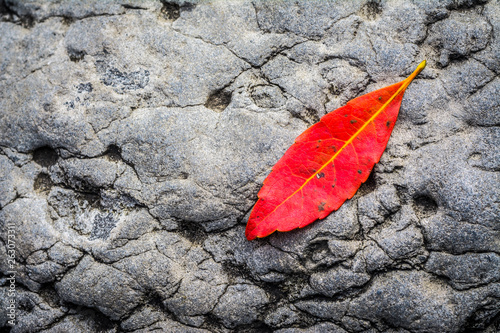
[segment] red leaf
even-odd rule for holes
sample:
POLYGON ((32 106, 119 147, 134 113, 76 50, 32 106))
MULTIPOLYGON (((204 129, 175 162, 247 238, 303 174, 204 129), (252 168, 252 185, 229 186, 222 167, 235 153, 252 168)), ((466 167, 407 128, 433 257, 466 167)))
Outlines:
POLYGON ((344 106, 323 116, 320 121, 301 134, 274 167, 258 194, 259 199, 250 214, 245 233, 248 240, 267 236, 275 231, 287 231, 305 226, 318 219, 323 219, 331 212, 338 209, 346 200, 352 198, 359 187, 368 177, 375 163, 379 161, 388 141, 398 115, 403 95, 407 87, 426 65, 424 60, 411 75, 403 81, 358 97, 350 101, 344 106))

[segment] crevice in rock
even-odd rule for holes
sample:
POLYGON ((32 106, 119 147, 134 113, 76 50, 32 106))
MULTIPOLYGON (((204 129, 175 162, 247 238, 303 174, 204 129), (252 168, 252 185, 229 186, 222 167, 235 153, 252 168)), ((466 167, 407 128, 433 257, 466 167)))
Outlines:
POLYGON ((474 9, 475 7, 485 5, 489 0, 466 0, 464 1, 452 1, 447 5, 447 9, 454 10, 474 9))
POLYGON ((121 5, 124 9, 139 10, 146 10, 148 9, 143 7, 137 6, 136 6, 129 4, 121 4, 121 5))

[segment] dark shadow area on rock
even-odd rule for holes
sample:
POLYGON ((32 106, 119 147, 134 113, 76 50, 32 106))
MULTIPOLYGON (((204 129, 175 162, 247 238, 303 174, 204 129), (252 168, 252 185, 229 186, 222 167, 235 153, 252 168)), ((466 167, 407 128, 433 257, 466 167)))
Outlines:
POLYGON ((115 145, 109 145, 107 149, 104 154, 108 159, 112 161, 117 162, 122 160, 121 151, 120 147, 119 147, 115 145))
POLYGON ((34 185, 34 190, 40 192, 44 192, 48 193, 54 185, 54 184, 51 179, 50 176, 45 173, 41 173, 35 178, 34 185))
POLYGON ((34 18, 30 15, 19 15, 14 11, 10 8, 8 6, 5 2, 4 0, 0 0, 0 21, 9 22, 16 24, 20 24, 25 28, 31 28, 34 26, 35 22, 34 18))
POLYGON ((382 12, 382 8, 381 1, 379 0, 370 0, 360 9, 359 14, 369 20, 374 20, 379 17, 379 16, 382 12))
POLYGON ((232 95, 231 94, 231 93, 223 89, 215 92, 210 95, 205 104, 205 108, 206 107, 216 112, 220 112, 224 111, 226 107, 230 104, 232 95))
POLYGON ((357 192, 358 197, 359 196, 363 196, 368 194, 374 191, 377 187, 377 183, 375 173, 372 169, 372 171, 367 179, 360 187, 357 192))
POLYGON ((57 161, 59 157, 56 151, 52 148, 48 146, 44 146, 44 147, 37 148, 33 153, 33 159, 35 162, 43 167, 49 167, 57 163, 57 161))
POLYGON ((180 7, 178 4, 164 0, 161 0, 162 6, 161 12, 163 15, 165 19, 174 21, 180 17, 180 7))
POLYGON ((431 196, 425 195, 420 195, 415 197, 413 201, 416 214, 420 219, 429 217, 435 214, 436 214, 437 210, 438 210, 438 206, 436 202, 431 196))

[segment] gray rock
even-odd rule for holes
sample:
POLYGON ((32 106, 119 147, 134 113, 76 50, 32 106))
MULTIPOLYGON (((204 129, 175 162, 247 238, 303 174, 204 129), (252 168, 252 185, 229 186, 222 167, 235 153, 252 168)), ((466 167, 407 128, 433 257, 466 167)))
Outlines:
POLYGON ((456 256, 450 254, 438 252, 432 252, 429 258, 425 265, 426 270, 433 273, 450 279, 450 284, 456 289, 461 290, 479 286, 500 280, 500 259, 498 255, 493 253, 468 253, 456 256))
POLYGON ((346 331, 340 327, 332 323, 319 323, 321 324, 314 325, 308 328, 289 328, 277 330, 274 332, 283 333, 310 333, 317 332, 338 333, 345 333, 346 331))
POLYGON ((268 314, 264 320, 265 324, 269 326, 274 328, 278 328, 290 326, 299 321, 299 315, 297 309, 293 306, 282 306, 284 307, 279 307, 273 311, 268 314))
POLYGON ((370 280, 370 275, 364 272, 358 272, 341 267, 337 268, 333 268, 325 272, 315 273, 311 275, 310 282, 311 287, 317 292, 326 296, 331 297, 345 290, 355 287, 361 287, 370 280))
POLYGON ((65 275, 61 281, 54 285, 59 295, 64 299, 73 303, 83 305, 89 307, 94 307, 113 320, 117 320, 126 315, 139 304, 143 295, 137 282, 127 274, 106 265, 98 263, 89 256, 85 256, 72 271, 65 275), (88 292, 93 289, 93 293, 88 292))
MULTIPOLYGON (((15 269, 19 319, 11 332, 270 332, 427 332, 496 331, 498 324, 500 230, 499 225, 499 141, 500 5, 499 0, 353 1, 240 1, 156 0, 80 1, 0 0, 0 227, 0 259, 0 288, 0 306, 5 306, 9 272, 15 269), (425 58, 428 65, 405 92, 398 120, 385 151, 369 179, 338 211, 304 228, 249 242, 245 237, 245 225, 264 179, 295 138, 323 115, 354 98, 404 79, 425 58)), ((4 312, 0 311, 0 330, 9 329, 4 312)))
POLYGON ((447 20, 439 21, 433 25, 429 33, 429 43, 441 48, 441 52, 439 62, 445 66, 449 63, 449 56, 466 56, 473 52, 481 50, 485 48, 489 41, 492 29, 487 20, 473 11, 465 13, 453 12, 447 20))
POLYGON ((438 281, 434 280, 428 275, 420 271, 409 272, 401 271, 395 271, 377 277, 366 293, 351 302, 349 313, 358 318, 364 318, 375 324, 378 329, 385 329, 389 326, 402 328, 412 331, 422 332, 437 331, 458 331, 477 306, 477 298, 486 297, 475 291, 467 293, 459 293, 438 281), (455 300, 468 300, 456 307, 455 300), (425 283, 426 289, 422 287, 425 283))
POLYGON ((218 317, 226 327, 233 328, 240 325, 249 324, 255 321, 258 318, 256 310, 262 308, 270 301, 265 291, 260 288, 253 285, 237 284, 228 287, 224 294, 221 298, 214 310, 214 315, 218 317))
POLYGON ((349 303, 345 301, 341 302, 334 302, 318 300, 313 300, 309 301, 299 301, 294 304, 297 308, 311 314, 312 315, 319 318, 330 319, 337 321, 340 321, 346 314, 349 303))

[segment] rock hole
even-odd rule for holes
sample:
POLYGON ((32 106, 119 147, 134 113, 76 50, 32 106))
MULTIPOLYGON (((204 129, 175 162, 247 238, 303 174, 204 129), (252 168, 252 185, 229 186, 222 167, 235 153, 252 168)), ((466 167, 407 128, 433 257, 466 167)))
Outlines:
POLYGON ((205 107, 206 107, 216 112, 220 112, 224 111, 226 107, 230 104, 232 96, 230 92, 223 90, 218 90, 209 96, 206 103, 205 102, 205 107))
POLYGON ((381 14, 382 10, 381 0, 370 0, 364 5, 362 7, 359 12, 360 16, 362 16, 369 20, 374 20, 381 14))
POLYGON ((33 152, 33 160, 38 164, 43 167, 49 167, 57 163, 58 157, 59 157, 57 153, 53 148, 46 146, 38 148, 33 152))
POLYGON ((469 157, 470 160, 476 160, 476 161, 481 159, 481 155, 482 157, 481 153, 475 152, 476 153, 472 153, 469 157))
POLYGON ((414 209, 417 215, 420 219, 425 218, 426 218, 433 215, 437 213, 438 206, 435 200, 431 197, 427 195, 420 195, 415 197, 413 201, 414 205, 414 209))
POLYGON ((41 173, 35 178, 34 183, 34 190, 38 192, 49 192, 53 186, 54 185, 49 175, 45 173, 41 173))
POLYGON ((36 305, 35 303, 30 297, 26 296, 20 296, 22 297, 18 297, 18 309, 23 311, 26 312, 30 312, 34 309, 36 305))
POLYGON ((174 21, 180 17, 180 7, 178 4, 162 0, 162 7, 161 12, 165 19, 169 20, 174 21))
POLYGON ((90 321, 92 328, 94 332, 101 332, 116 331, 117 324, 103 314, 99 312, 89 308, 81 307, 83 306, 78 306, 78 312, 86 318, 90 318, 94 319, 90 321))
POLYGON ((83 192, 81 193, 77 193, 77 199, 80 203, 81 206, 85 206, 88 205, 93 208, 101 208, 100 196, 98 194, 92 193, 87 193, 83 192))
POLYGON ((118 146, 114 145, 109 145, 104 155, 110 160, 116 162, 122 160, 121 154, 121 150, 118 146))
POLYGON ((306 248, 305 253, 308 258, 313 262, 318 262, 324 259, 329 256, 330 256, 330 250, 328 246, 328 241, 326 240, 321 240, 312 243, 306 248))
POLYGON ((75 18, 64 16, 63 15, 62 20, 63 25, 70 26, 75 20, 75 18))

